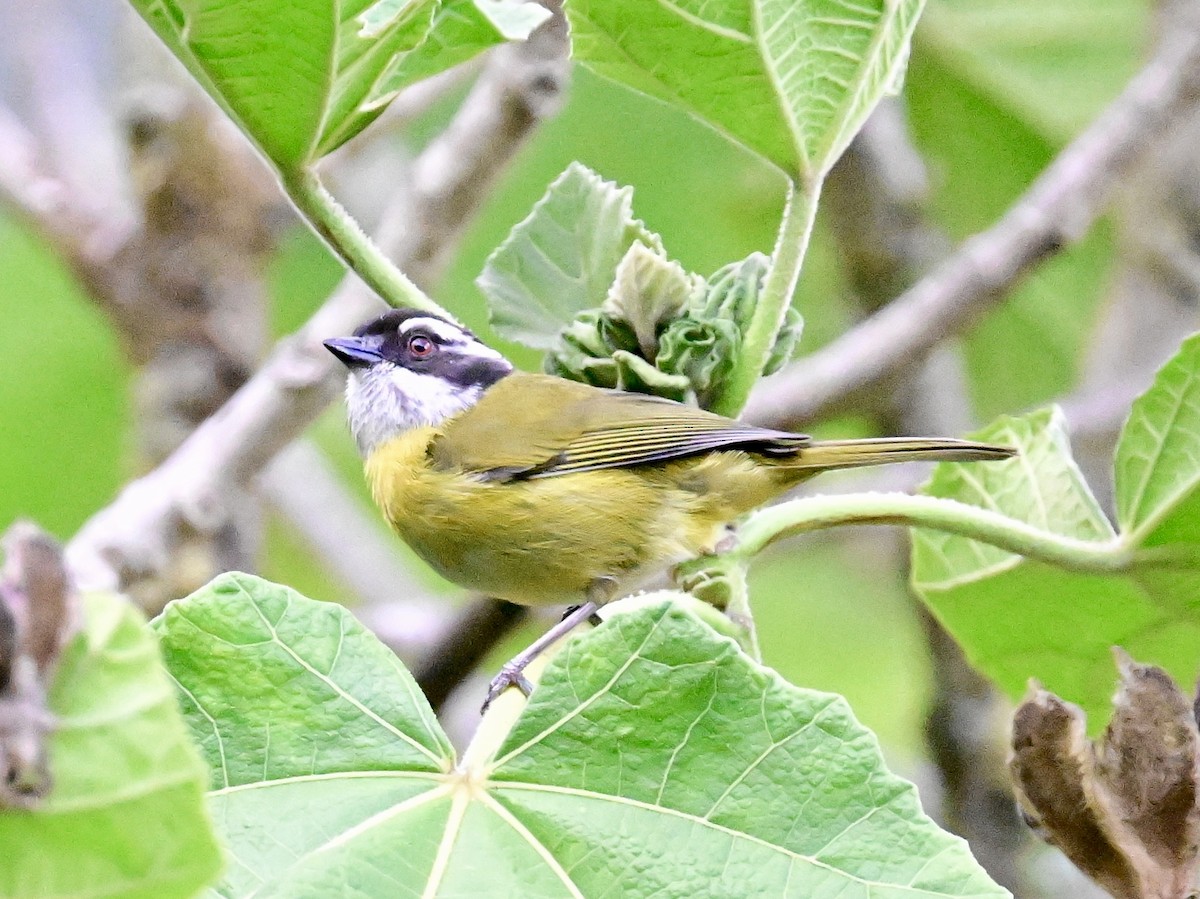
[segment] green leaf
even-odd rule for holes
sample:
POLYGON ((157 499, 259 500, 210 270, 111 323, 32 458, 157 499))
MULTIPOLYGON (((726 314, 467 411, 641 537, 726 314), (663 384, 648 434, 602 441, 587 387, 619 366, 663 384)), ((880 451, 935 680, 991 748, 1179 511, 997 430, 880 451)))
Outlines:
MULTIPOLYGON (((1087 540, 1107 540, 1115 535, 1071 456, 1064 418, 1058 409, 1047 409, 1022 417, 1003 417, 979 433, 978 439, 1017 448, 1019 457, 1004 464, 968 465, 939 465, 924 492, 931 495, 948 497, 993 510, 1059 534, 1087 540)), ((919 578, 914 567, 914 581, 920 589, 943 587, 960 582, 964 574, 996 573, 1026 564, 1022 556, 943 532, 917 530, 913 557, 919 564, 919 578)))
POLYGON ((292 0, 244 0, 235 4, 216 0, 130 0, 158 34, 281 170, 295 170, 325 155, 366 127, 405 84, 448 68, 484 48, 513 36, 525 37, 545 16, 527 11, 518 12, 495 0, 451 1, 441 10, 439 0, 292 0))
POLYGON ((442 0, 427 40, 411 52, 400 56, 382 78, 367 104, 370 109, 386 105, 403 88, 469 59, 481 52, 506 41, 526 39, 533 30, 552 15, 548 9, 534 2, 507 2, 503 0, 442 0))
POLYGON ((637 240, 629 249, 619 264, 601 310, 609 319, 628 323, 635 335, 637 347, 643 359, 650 360, 657 354, 659 333, 666 324, 682 313, 691 295, 703 287, 703 279, 690 275, 677 263, 667 258, 665 254, 654 250, 637 240))
POLYGON ((0 811, 0 846, 6 847, 0 870, 0 895, 14 899, 54 896, 119 896, 123 899, 189 897, 219 873, 221 857, 204 804, 205 772, 181 722, 174 692, 160 665, 154 641, 134 608, 117 596, 96 594, 84 597, 84 627, 64 651, 49 697, 49 707, 60 723, 49 745, 54 788, 45 804, 33 812, 0 811))
POLYGON ((581 311, 601 305, 616 274, 617 266, 636 240, 661 252, 661 240, 632 215, 632 189, 606 181, 579 163, 572 163, 549 187, 527 218, 516 225, 503 243, 489 257, 476 283, 488 299, 493 326, 500 335, 538 349, 552 349, 561 330, 570 324, 581 311))
POLYGON ((1196 489, 1200 481, 1200 416, 1191 405, 1200 361, 1200 339, 1191 338, 1160 373, 1153 387, 1136 403, 1117 453, 1116 487, 1122 530, 1116 535, 1071 460, 1063 420, 1057 412, 1039 412, 1022 419, 1004 419, 981 432, 980 439, 1017 445, 1021 457, 1001 465, 939 466, 927 489, 932 494, 980 505, 1062 535, 1085 540, 1108 541, 1114 556, 1130 553, 1128 569, 1112 574, 1075 572, 1035 562, 963 538, 915 530, 912 583, 963 646, 971 660, 1015 698, 1023 694, 1029 677, 1035 677, 1048 689, 1084 707, 1095 727, 1104 721, 1113 687, 1110 648, 1117 644, 1136 656, 1161 665, 1184 683, 1195 679, 1200 638, 1200 549, 1196 489))
POLYGON ((409 680, 343 609, 312 603, 273 585, 239 574, 172 606, 159 625, 183 693, 204 697, 189 707, 189 720, 211 754, 219 738, 230 768, 248 775, 256 764, 265 774, 218 789, 210 796, 233 858, 231 870, 217 891, 221 896, 291 897, 431 895, 558 896, 810 896, 827 893, 845 897, 1005 896, 976 865, 962 841, 939 830, 919 810, 914 788, 884 770, 877 743, 836 696, 797 689, 749 660, 678 601, 644 598, 611 606, 605 624, 571 639, 548 665, 528 706, 509 693, 494 705, 462 759, 455 760, 409 680), (225 670, 223 689, 205 671, 225 670), (284 741, 281 759, 273 761, 277 737, 284 741), (245 751, 254 756, 244 764, 233 755, 245 751), (303 739, 310 755, 293 750, 303 739))
POLYGON ((358 770, 444 771, 453 752, 412 677, 393 654, 338 605, 316 603, 289 589, 246 574, 223 574, 186 600, 171 603, 152 624, 161 636, 162 651, 169 671, 184 687, 181 703, 211 770, 214 789, 288 777, 299 770, 311 775, 358 770), (234 688, 239 701, 255 708, 261 727, 246 726, 227 702, 234 688), (366 703, 354 695, 354 685, 368 679, 375 687, 366 703), (304 727, 294 726, 303 717, 304 727))
POLYGON ((924 0, 867 0, 853 5, 832 0, 718 0, 714 2, 646 3, 635 0, 568 0, 566 8, 572 31, 574 55, 598 73, 664 101, 679 105, 781 167, 792 179, 818 180, 835 161, 881 96, 895 88, 907 58, 908 42, 924 0))
POLYGON ((1117 484, 1116 501, 1121 529, 1152 544, 1165 542, 1162 536, 1169 534, 1172 542, 1200 543, 1200 508, 1196 504, 1196 488, 1200 478, 1200 335, 1195 335, 1184 342, 1178 354, 1161 369, 1153 386, 1134 403, 1118 444, 1115 463, 1117 484))

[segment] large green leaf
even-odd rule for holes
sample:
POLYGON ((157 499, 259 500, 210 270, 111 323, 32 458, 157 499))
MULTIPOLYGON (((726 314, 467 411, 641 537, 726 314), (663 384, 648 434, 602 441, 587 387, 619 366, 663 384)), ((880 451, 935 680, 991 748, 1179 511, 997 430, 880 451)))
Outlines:
POLYGON ((1058 413, 1040 412, 1022 419, 1004 419, 982 432, 982 439, 1011 443, 1021 449, 1021 457, 1003 465, 938 467, 928 492, 983 506, 1068 537, 1107 542, 1114 556, 1132 553, 1127 569, 1111 574, 1074 572, 1035 562, 963 538, 923 531, 914 532, 913 585, 960 641, 974 662, 1016 698, 1034 676, 1052 691, 1083 706, 1095 723, 1103 722, 1113 685, 1110 648, 1118 644, 1134 655, 1167 668, 1180 682, 1193 682, 1200 668, 1200 529, 1197 508, 1200 479, 1200 415, 1193 404, 1200 395, 1200 338, 1192 337, 1160 373, 1153 387, 1136 403, 1118 448, 1116 479, 1121 532, 1116 536, 1070 458, 1063 422, 1058 413))
POLYGON ((475 52, 513 36, 525 37, 547 15, 492 0, 419 0, 244 0, 234 3, 217 0, 130 0, 153 28, 271 159, 284 171, 300 167, 335 149, 370 123, 404 85, 456 64, 475 52))
POLYGON ((574 55, 597 72, 647 94, 681 106, 773 162, 791 176, 817 181, 838 157, 879 98, 897 83, 907 57, 908 42, 924 0, 867 0, 857 3, 828 0, 690 0, 678 3, 648 3, 637 0, 568 0, 566 8, 572 31, 574 55))
POLYGON ((222 860, 204 804, 205 773, 183 727, 173 689, 161 668, 155 642, 134 608, 116 596, 98 594, 85 597, 84 628, 64 650, 48 702, 60 725, 51 738, 50 763, 55 786, 44 805, 32 812, 0 811, 0 895, 10 899, 44 899, 48 897, 120 896, 124 899, 167 899, 191 896, 218 873, 222 860))
POLYGON ((1200 511, 1196 489, 1200 480, 1200 334, 1185 341, 1179 353, 1162 368, 1153 387, 1134 403, 1120 439, 1116 456, 1117 502, 1118 519, 1123 530, 1142 537, 1151 545, 1181 542, 1200 543, 1200 511))
POLYGON ((600 628, 574 637, 550 663, 527 707, 509 693, 492 708, 462 760, 454 757, 407 673, 342 608, 319 604, 247 575, 231 575, 168 609, 157 624, 195 733, 218 770, 212 807, 224 830, 234 864, 216 892, 226 897, 427 896, 810 896, 869 897, 1001 896, 958 839, 938 830, 920 811, 913 787, 884 770, 875 738, 857 724, 841 698, 795 688, 747 658, 693 614, 681 598, 645 598, 616 605, 600 628))

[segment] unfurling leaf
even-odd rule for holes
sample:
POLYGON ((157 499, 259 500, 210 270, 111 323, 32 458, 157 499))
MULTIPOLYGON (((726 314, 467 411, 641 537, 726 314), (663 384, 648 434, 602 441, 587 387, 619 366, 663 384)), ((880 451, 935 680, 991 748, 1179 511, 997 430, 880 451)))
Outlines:
POLYGON ((1162 668, 1134 663, 1122 650, 1115 650, 1121 680, 1110 725, 1096 743, 1087 741, 1084 711, 1039 688, 1015 711, 1011 768, 1019 800, 1028 818, 1047 842, 1059 847, 1075 864, 1118 899, 1183 899, 1192 883, 1200 840, 1200 810, 1196 806, 1200 779, 1200 738, 1192 705, 1162 668))
POLYGON ((753 253, 741 261, 728 264, 715 272, 708 280, 708 285, 699 312, 705 316, 726 318, 742 325, 748 324, 753 314, 763 282, 770 267, 770 258, 761 253, 753 253))
MULTIPOLYGON (((623 258, 603 306, 580 313, 561 333, 558 343, 545 358, 546 372, 600 386, 651 393, 681 401, 694 400, 704 408, 721 391, 739 356, 745 330, 750 324, 771 260, 759 252, 723 267, 706 280, 685 271, 660 251, 635 242, 623 258)), ((791 309, 776 341, 766 373, 772 372, 789 359, 799 337, 802 319, 791 309)))
POLYGON ((627 351, 616 351, 612 357, 617 373, 617 389, 633 392, 647 393, 661 396, 681 402, 686 402, 690 397, 690 383, 687 377, 662 371, 639 356, 627 351))
POLYGON ((733 368, 741 336, 734 322, 720 319, 698 320, 687 317, 673 321, 662 336, 657 362, 661 368, 685 376, 696 396, 698 403, 704 408, 733 368))
POLYGON ((651 249, 639 241, 631 246, 618 266, 615 277, 601 310, 611 320, 627 322, 637 339, 637 347, 644 359, 653 359, 658 352, 658 336, 664 324, 677 317, 684 309, 691 295, 703 286, 703 279, 693 275, 689 276, 678 263, 668 259, 663 253, 651 249))

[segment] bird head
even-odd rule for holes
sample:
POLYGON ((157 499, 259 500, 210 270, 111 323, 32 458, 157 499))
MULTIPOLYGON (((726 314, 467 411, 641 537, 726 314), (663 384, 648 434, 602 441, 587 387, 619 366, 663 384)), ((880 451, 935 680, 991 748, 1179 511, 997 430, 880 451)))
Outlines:
POLYGON ((357 329, 353 336, 326 340, 324 344, 349 370, 346 396, 350 426, 360 452, 365 457, 381 444, 419 426, 437 426, 475 404, 484 391, 513 370, 512 365, 497 351, 487 346, 466 328, 430 313, 413 309, 393 309, 357 329))

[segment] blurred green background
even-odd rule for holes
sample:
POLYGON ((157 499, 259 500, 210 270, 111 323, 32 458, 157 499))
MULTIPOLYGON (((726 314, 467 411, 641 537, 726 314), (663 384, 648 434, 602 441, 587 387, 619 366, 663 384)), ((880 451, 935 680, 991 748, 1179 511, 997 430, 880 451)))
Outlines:
MULTIPOLYGON (((1146 28, 1147 7, 1125 0, 948 2, 932 2, 916 38, 906 92, 912 130, 930 168, 933 216, 955 240, 990 224, 1071 137, 1116 93, 1137 65, 1146 28)), ((486 257, 568 162, 578 159, 608 178, 635 187, 635 209, 687 268, 705 274, 754 250, 770 251, 783 197, 779 173, 686 116, 578 70, 564 112, 536 135, 486 203, 435 293, 441 301, 486 335, 486 313, 473 283, 486 257)), ((5 340, 0 359, 0 528, 22 515, 66 538, 131 476, 127 453, 129 368, 108 323, 39 241, 12 222, 0 220, 0 306, 5 340)), ((903 583, 903 562, 881 532, 857 532, 846 539, 815 538, 768 554, 753 573, 753 593, 766 662, 798 684, 842 693, 893 754, 913 757, 921 752, 920 722, 930 677, 918 623, 903 583)), ((1102 226, 1081 245, 1048 264, 965 341, 972 398, 979 421, 1052 398, 1070 388, 1106 282, 1112 235, 1102 226)), ((341 270, 308 233, 294 229, 273 265, 273 330, 281 335, 295 328, 320 304, 341 270)), ((806 354, 846 328, 852 317, 828 230, 819 224, 796 301, 807 322, 800 351, 806 354)), ((339 587, 281 521, 271 520, 262 573, 320 599, 342 599, 339 587)), ((312 431, 355 489, 362 492, 360 470, 338 409, 331 409, 312 431)), ((431 135, 453 108, 447 105, 416 124, 408 138, 414 144, 431 135)), ((832 430, 856 429, 849 419, 827 425, 832 430)), ((538 362, 506 346, 528 368, 538 362)))

